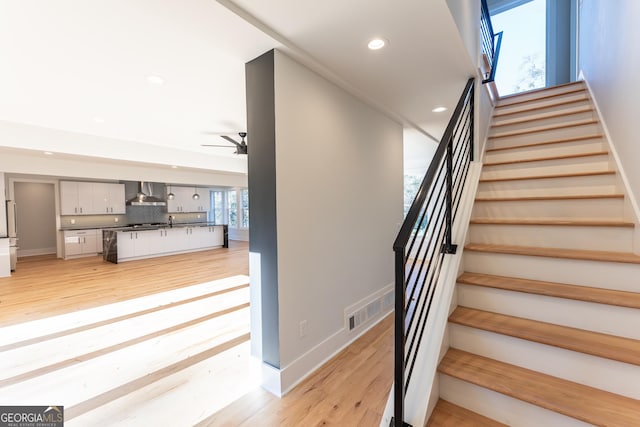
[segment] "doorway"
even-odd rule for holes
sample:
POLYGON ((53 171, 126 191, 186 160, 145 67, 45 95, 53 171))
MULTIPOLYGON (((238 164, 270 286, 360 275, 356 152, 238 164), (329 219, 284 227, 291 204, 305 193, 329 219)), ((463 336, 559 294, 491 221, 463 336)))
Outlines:
POLYGON ((18 258, 28 256, 51 254, 57 254, 57 238, 55 204, 55 187, 53 183, 30 182, 15 182, 14 184, 14 197, 17 208, 16 220, 17 224, 18 250, 18 258))

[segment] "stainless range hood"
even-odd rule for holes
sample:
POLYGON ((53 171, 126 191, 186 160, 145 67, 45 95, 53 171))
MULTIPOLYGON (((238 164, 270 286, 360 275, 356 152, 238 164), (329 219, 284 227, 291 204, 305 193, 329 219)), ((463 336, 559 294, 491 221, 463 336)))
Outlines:
POLYGON ((139 182, 137 195, 133 198, 127 200, 126 204, 130 206, 166 206, 166 201, 160 198, 153 195, 153 186, 151 183, 147 183, 147 185, 142 181, 139 182))

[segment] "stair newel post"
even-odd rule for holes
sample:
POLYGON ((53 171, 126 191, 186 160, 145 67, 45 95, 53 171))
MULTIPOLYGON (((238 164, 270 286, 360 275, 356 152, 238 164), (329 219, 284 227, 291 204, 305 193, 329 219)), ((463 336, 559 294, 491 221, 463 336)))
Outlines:
POLYGON ((452 200, 453 196, 453 134, 451 134, 447 143, 446 157, 445 161, 446 163, 446 183, 445 181, 446 189, 446 208, 445 241, 443 247, 443 252, 447 254, 455 254, 457 250, 457 245, 453 244, 452 240, 453 204, 452 200))
POLYGON ((393 423, 394 427, 402 427, 404 414, 404 394, 405 350, 405 314, 406 293, 405 282, 405 257, 404 248, 402 250, 395 248, 395 332, 394 355, 395 364, 394 381, 394 414, 393 423))

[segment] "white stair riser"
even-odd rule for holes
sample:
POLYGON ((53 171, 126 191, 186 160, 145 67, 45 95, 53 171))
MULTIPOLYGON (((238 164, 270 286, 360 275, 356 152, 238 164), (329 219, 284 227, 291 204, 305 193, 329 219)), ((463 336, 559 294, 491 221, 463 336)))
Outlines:
POLYGON ((497 137, 489 137, 488 141, 487 148, 498 148, 513 147, 525 144, 529 144, 542 142, 566 138, 581 137, 600 133, 600 128, 598 123, 589 123, 573 126, 569 126, 556 129, 544 130, 519 134, 497 137))
POLYGON ((620 199, 577 199, 573 200, 538 200, 516 201, 476 201, 473 208, 472 218, 546 218, 575 219, 588 217, 594 219, 622 219, 624 215, 624 201, 620 199))
POLYGON ((611 171, 612 168, 607 156, 586 157, 570 159, 552 160, 491 166, 485 166, 480 179, 509 178, 527 176, 546 176, 554 174, 582 173, 611 171))
POLYGON ((634 339, 640 339, 640 331, 636 324, 640 311, 636 309, 554 297, 472 285, 458 284, 458 304, 462 306, 564 326, 634 339))
POLYGON ((586 95, 586 87, 582 84, 575 85, 569 85, 545 89, 546 90, 529 91, 513 96, 509 96, 499 100, 498 107, 502 109, 509 105, 516 103, 521 106, 523 101, 529 101, 528 103, 555 101, 577 94, 582 94, 586 95), (548 97, 553 95, 553 97, 548 97))
POLYGON ((528 159, 534 157, 539 157, 552 156, 583 153, 608 150, 607 144, 600 138, 593 138, 580 140, 527 147, 516 147, 505 150, 493 151, 487 151, 483 160, 484 162, 497 161, 506 161, 524 159, 528 159))
POLYGON ((546 114, 553 112, 567 111, 591 105, 585 93, 579 94, 567 95, 557 99, 543 101, 539 101, 534 104, 522 104, 496 109, 496 113, 493 117, 493 124, 501 123, 505 121, 510 120, 546 114), (531 108, 537 108, 532 111, 531 108))
POLYGON ((523 225, 501 224, 471 224, 469 231, 469 241, 475 243, 506 245, 533 246, 549 248, 555 248, 633 252, 634 229, 629 227, 554 225, 523 225))
POLYGON ((587 194, 591 195, 598 194, 610 194, 619 193, 618 188, 619 183, 616 174, 603 174, 601 175, 573 176, 557 178, 543 178, 493 181, 483 181, 479 182, 478 191, 478 195, 483 194, 497 195, 501 193, 512 194, 519 194, 518 192, 531 195, 548 195, 587 194))
POLYGON ((635 378, 640 380, 640 374, 637 366, 612 360, 509 336, 501 334, 450 323, 449 327, 451 347, 541 373, 636 399, 640 399, 640 381, 630 379, 635 378))
POLYGON ((497 122, 490 128, 489 135, 490 136, 504 132, 508 132, 522 130, 522 131, 532 129, 538 127, 583 120, 598 119, 593 110, 586 111, 578 110, 566 110, 567 114, 559 115, 540 115, 536 116, 530 115, 528 120, 525 122, 518 122, 518 119, 506 119, 501 122, 497 122))
POLYGON ((516 427, 538 427, 542 426, 565 427, 592 427, 592 425, 580 421, 520 400, 475 385, 443 374, 439 374, 440 398, 502 423, 516 427))
MULTIPOLYGON (((493 253, 465 250, 464 257, 465 271, 511 277, 595 287, 640 293, 640 265, 636 264, 582 260, 534 256, 493 253)), ((637 317, 635 322, 637 326, 637 317)))

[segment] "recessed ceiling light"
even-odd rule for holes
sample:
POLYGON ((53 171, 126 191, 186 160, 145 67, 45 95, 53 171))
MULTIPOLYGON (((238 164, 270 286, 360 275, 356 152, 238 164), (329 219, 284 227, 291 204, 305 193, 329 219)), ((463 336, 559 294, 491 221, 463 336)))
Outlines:
POLYGON ((147 77, 147 81, 152 84, 157 85, 161 85, 164 83, 164 79, 161 77, 157 75, 148 75, 147 77))
POLYGON ((385 39, 379 38, 375 38, 371 40, 370 40, 368 44, 368 48, 371 50, 378 50, 384 47, 387 43, 385 39))
POLYGON ((431 111, 437 113, 446 111, 448 109, 445 107, 440 106, 435 108, 431 111))
POLYGON ((172 165, 171 168, 176 169, 179 167, 175 165, 172 165))
POLYGON ((93 122, 96 123, 104 123, 105 121, 105 119, 101 117, 97 116, 93 118, 93 122))
POLYGON ((45 151, 44 154, 49 156, 53 155, 53 153, 49 151, 45 151))

